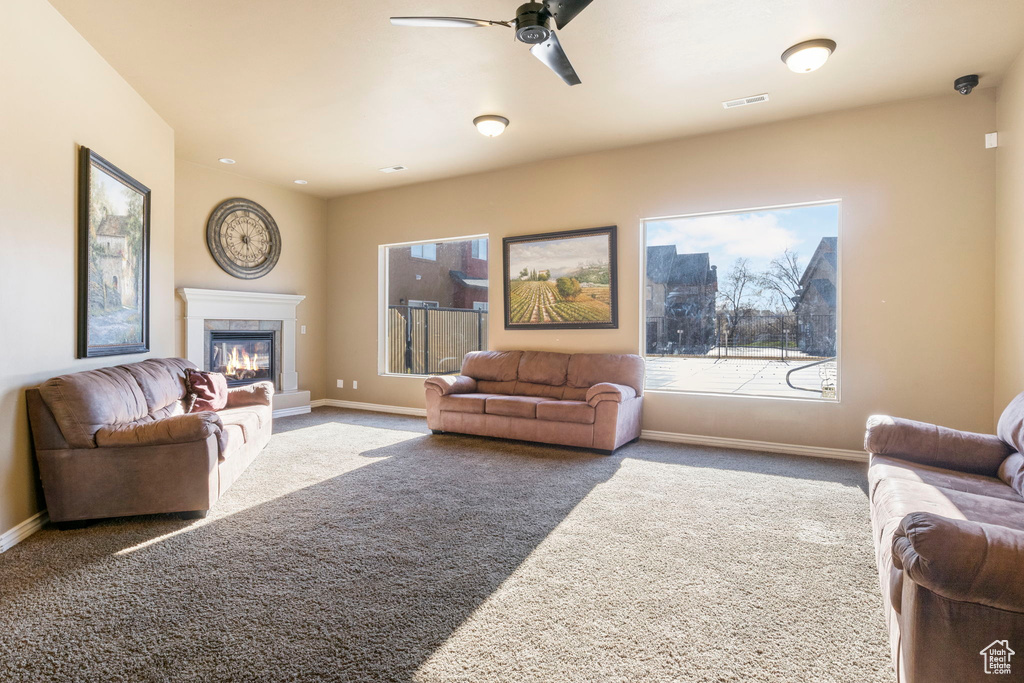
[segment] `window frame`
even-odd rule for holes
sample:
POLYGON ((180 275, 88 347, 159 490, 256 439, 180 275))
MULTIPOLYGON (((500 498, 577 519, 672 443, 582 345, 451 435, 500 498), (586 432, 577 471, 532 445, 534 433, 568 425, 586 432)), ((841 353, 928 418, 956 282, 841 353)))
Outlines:
MULTIPOLYGON (((389 243, 378 245, 377 326, 377 373, 379 377, 408 378, 419 380, 432 375, 405 373, 396 373, 388 372, 387 363, 387 325, 389 266, 388 249, 428 244, 439 245, 450 242, 462 242, 478 239, 489 239, 489 233, 449 237, 438 239, 421 240, 389 243)), ((490 282, 490 268, 487 275, 490 282)), ((486 337, 490 339, 489 329, 486 337)), ((490 296, 490 288, 488 284, 488 293, 490 296)), ((488 316, 488 327, 491 320, 488 316)))
POLYGON ((639 343, 638 353, 647 363, 647 303, 646 292, 648 233, 648 223, 652 222, 710 216, 734 215, 817 206, 837 205, 836 237, 837 241, 836 279, 836 399, 796 396, 777 396, 761 394, 730 393, 679 389, 654 389, 646 387, 646 376, 644 393, 696 396, 730 399, 743 399, 808 402, 823 405, 841 405, 843 386, 842 326, 843 308, 842 302, 843 278, 842 268, 843 240, 843 198, 828 199, 726 210, 710 211, 642 217, 639 223, 640 230, 639 307, 638 323, 639 343))

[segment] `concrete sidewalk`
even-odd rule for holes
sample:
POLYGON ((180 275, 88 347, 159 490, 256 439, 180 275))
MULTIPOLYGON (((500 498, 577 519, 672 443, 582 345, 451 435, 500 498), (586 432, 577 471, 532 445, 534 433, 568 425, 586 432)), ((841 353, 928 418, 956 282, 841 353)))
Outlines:
POLYGON ((722 359, 679 357, 647 357, 647 371, 646 388, 652 390, 706 392, 796 398, 822 398, 821 388, 824 380, 831 378, 835 383, 837 363, 833 361, 799 370, 789 378, 795 386, 815 391, 800 391, 787 386, 786 373, 814 361, 809 359, 779 360, 751 359, 722 359))

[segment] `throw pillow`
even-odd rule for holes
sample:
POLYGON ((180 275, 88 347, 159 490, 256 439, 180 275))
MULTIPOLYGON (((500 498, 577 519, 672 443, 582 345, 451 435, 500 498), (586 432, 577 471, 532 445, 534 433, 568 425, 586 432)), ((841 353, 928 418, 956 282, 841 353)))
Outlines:
POLYGON ((190 393, 195 397, 189 412, 214 411, 222 410, 227 405, 228 389, 226 379, 222 373, 210 372, 205 372, 189 369, 187 373, 187 380, 190 393))

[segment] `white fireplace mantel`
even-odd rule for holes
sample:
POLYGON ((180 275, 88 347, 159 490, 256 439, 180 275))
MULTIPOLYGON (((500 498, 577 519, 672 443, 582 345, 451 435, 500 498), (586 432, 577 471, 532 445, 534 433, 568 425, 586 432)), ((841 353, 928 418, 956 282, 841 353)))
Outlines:
POLYGON ((301 295, 189 288, 180 288, 176 291, 185 303, 186 358, 203 368, 205 345, 205 320, 254 320, 281 321, 281 390, 285 393, 298 391, 298 375, 296 369, 296 329, 297 325, 296 308, 306 297, 301 295))

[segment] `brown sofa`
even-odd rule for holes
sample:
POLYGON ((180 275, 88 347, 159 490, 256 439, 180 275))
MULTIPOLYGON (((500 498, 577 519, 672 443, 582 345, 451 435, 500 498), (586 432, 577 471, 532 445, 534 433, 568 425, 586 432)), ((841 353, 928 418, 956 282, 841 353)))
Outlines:
POLYGON ((436 433, 454 432, 588 448, 609 454, 622 445, 640 437, 644 376, 644 359, 635 355, 593 354, 569 354, 533 351, 482 351, 466 354, 460 375, 429 377, 425 383, 428 426, 436 433))
POLYGON ((869 480, 870 504, 880 581, 890 635, 894 666, 902 683, 991 681, 994 677, 986 672, 1008 645, 1021 653, 1010 662, 1014 675, 998 677, 1019 680, 1024 670, 1024 556, 1024 400, 1022 393, 1003 411, 996 435, 975 434, 887 416, 873 416, 868 422, 865 447, 870 453, 869 480))
POLYGON ((185 358, 158 359, 59 376, 27 391, 29 417, 49 518, 58 523, 132 515, 175 512, 201 518, 269 441, 272 428, 272 383, 262 382, 230 390, 225 410, 185 414, 185 369, 196 367, 185 358))

